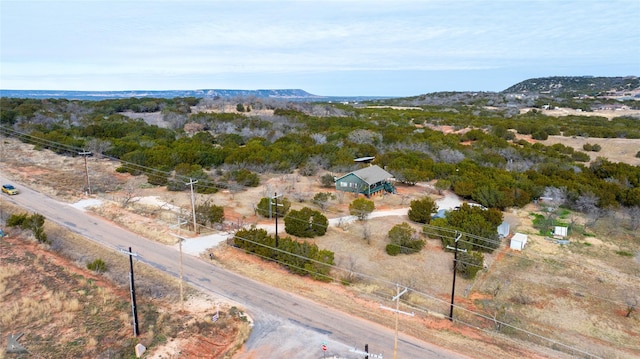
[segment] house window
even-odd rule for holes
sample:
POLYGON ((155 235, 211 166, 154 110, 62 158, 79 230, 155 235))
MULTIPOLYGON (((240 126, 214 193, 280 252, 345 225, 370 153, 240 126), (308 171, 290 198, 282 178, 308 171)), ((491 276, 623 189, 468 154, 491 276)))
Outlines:
POLYGON ((349 185, 349 183, 347 182, 340 182, 340 186, 343 187, 348 187, 349 185))

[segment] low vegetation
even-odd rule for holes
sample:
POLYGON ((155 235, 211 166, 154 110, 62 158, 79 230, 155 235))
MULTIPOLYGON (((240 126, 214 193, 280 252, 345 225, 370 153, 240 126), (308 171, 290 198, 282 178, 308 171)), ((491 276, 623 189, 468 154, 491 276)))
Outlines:
POLYGON ((41 243, 50 244, 50 242, 44 230, 44 226, 45 220, 44 216, 37 214, 30 215, 27 213, 23 213, 19 214, 14 214, 9 217, 6 223, 8 227, 18 227, 22 229, 26 229, 31 231, 36 239, 41 243))
POLYGON ((101 273, 107 271, 107 267, 105 262, 101 259, 99 258, 91 262, 87 263, 87 269, 97 272, 101 273))
POLYGON ((235 233, 233 240, 235 246, 266 260, 274 261, 287 268, 290 272, 304 276, 309 276, 315 279, 330 282, 331 278, 328 274, 334 264, 334 253, 328 250, 320 250, 317 245, 306 241, 299 241, 289 237, 277 239, 276 237, 268 235, 265 229, 250 228, 252 229, 241 229, 235 233))
POLYGON ((388 233, 389 243, 385 248, 387 254, 394 256, 400 254, 410 254, 419 252, 425 245, 426 241, 417 236, 417 231, 411 227, 408 223, 402 223, 394 226, 388 233))

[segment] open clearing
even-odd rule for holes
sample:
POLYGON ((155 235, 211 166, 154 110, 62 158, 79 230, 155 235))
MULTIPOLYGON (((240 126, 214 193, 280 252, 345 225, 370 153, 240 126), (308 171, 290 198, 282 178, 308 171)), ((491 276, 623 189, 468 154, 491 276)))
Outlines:
MULTIPOLYGON (((458 278, 456 289, 456 318, 485 330, 481 331, 446 321, 451 287, 452 254, 443 252, 439 241, 427 240, 427 247, 417 255, 390 257, 384 252, 387 231, 394 225, 409 220, 405 215, 372 218, 364 223, 354 222, 330 228, 325 236, 313 240, 319 247, 334 251, 339 269, 335 271, 336 282, 325 284, 290 275, 276 265, 259 260, 224 244, 211 249, 219 264, 253 278, 300 294, 389 326, 393 325, 391 317, 377 308, 380 299, 394 296, 394 283, 401 283, 414 289, 404 300, 415 308, 428 308, 428 313, 412 319, 401 319, 401 330, 418 337, 428 337, 446 347, 477 357, 491 353, 492 349, 483 350, 483 343, 501 345, 509 354, 503 357, 535 357, 522 344, 526 342, 538 343, 538 355, 557 358, 561 354, 548 348, 582 356, 571 347, 604 358, 632 358, 640 356, 640 316, 637 311, 626 317, 626 299, 640 295, 640 265, 634 258, 620 253, 638 253, 640 246, 639 234, 626 231, 618 226, 615 218, 604 218, 589 229, 588 236, 576 235, 566 247, 546 240, 532 227, 533 213, 545 213, 533 203, 525 208, 511 210, 504 215, 513 224, 511 230, 529 234, 529 246, 521 253, 506 249, 506 240, 494 254, 486 255, 487 269, 472 281, 458 278), (352 286, 342 286, 339 281, 351 275, 352 286), (369 228, 370 238, 363 239, 365 225, 369 228), (514 326, 498 326, 494 320, 514 326), (470 311, 481 313, 485 317, 479 317, 470 311), (531 332, 548 339, 538 339, 531 332)), ((167 210, 171 206, 182 208, 183 218, 189 218, 191 198, 187 192, 170 192, 145 185, 145 179, 118 174, 114 170, 117 164, 101 159, 90 159, 89 166, 92 183, 102 190, 93 196, 103 204, 94 211, 150 238, 167 243, 176 243, 169 233, 169 226, 176 222, 176 214, 167 210), (132 202, 125 208, 121 206, 127 188, 134 188, 138 197, 156 197, 152 204, 132 202)), ((17 156, 2 161, 2 170, 20 183, 25 183, 53 196, 73 202, 83 199, 84 165, 82 159, 56 156, 47 151, 37 151, 12 139, 5 139, 3 149, 17 156)), ((196 203, 208 199, 225 208, 226 232, 240 225, 268 225, 274 222, 256 216, 252 208, 263 197, 282 193, 289 198, 300 197, 304 202, 292 201, 294 209, 313 205, 309 203, 314 194, 333 190, 321 188, 317 178, 292 175, 262 177, 261 186, 237 193, 221 191, 213 195, 196 195, 196 203)), ((398 194, 374 197, 377 210, 407 208, 411 200, 428 195, 438 199, 439 195, 426 185, 398 188, 398 194)), ((345 195, 332 201, 325 215, 330 218, 347 215, 352 196, 345 195)), ((580 223, 581 218, 577 213, 565 214, 565 220, 580 223)))
POLYGON ((550 136, 546 141, 538 141, 547 146, 559 143, 583 152, 587 153, 593 162, 598 157, 603 157, 615 162, 621 162, 636 166, 640 166, 640 158, 635 156, 640 150, 640 139, 604 138, 569 137, 559 136, 550 136), (601 150, 597 152, 583 150, 583 145, 587 143, 593 145, 597 144, 601 146, 601 150))

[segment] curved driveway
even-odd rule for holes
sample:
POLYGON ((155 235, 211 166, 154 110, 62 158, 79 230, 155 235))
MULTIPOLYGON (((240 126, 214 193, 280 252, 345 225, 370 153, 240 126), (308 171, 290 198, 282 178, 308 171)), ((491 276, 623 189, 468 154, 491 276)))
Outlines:
MULTIPOLYGON (((294 294, 277 289, 238 275, 186 254, 183 259, 184 280, 198 289, 223 297, 244 307, 254 321, 254 328, 246 346, 246 352, 235 357, 242 358, 282 358, 313 359, 326 357, 355 358, 364 357, 351 351, 357 345, 361 351, 365 343, 369 344, 370 352, 374 354, 382 353, 384 358, 393 358, 394 331, 363 319, 357 318, 294 294), (328 349, 324 354, 320 347, 325 341, 328 349)), ((175 248, 146 239, 102 219, 88 214, 65 203, 60 202, 16 183, 21 193, 11 197, 3 195, 1 201, 9 201, 29 210, 42 214, 49 220, 64 226, 110 249, 129 246, 142 257, 141 261, 177 277, 178 269, 178 252, 175 248)), ((463 356, 410 336, 400 334, 398 344, 398 358, 459 358, 463 356)), ((0 177, 2 184, 7 179, 0 177)))

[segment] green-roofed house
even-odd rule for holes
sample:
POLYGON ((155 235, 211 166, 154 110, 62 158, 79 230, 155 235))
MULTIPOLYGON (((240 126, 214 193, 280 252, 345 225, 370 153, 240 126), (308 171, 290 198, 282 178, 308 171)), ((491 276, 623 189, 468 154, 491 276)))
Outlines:
POLYGON ((341 177, 337 178, 335 182, 336 190, 363 194, 368 197, 382 191, 392 193, 396 192, 395 188, 390 181, 393 177, 393 175, 379 167, 380 166, 372 165, 347 174, 341 177))

